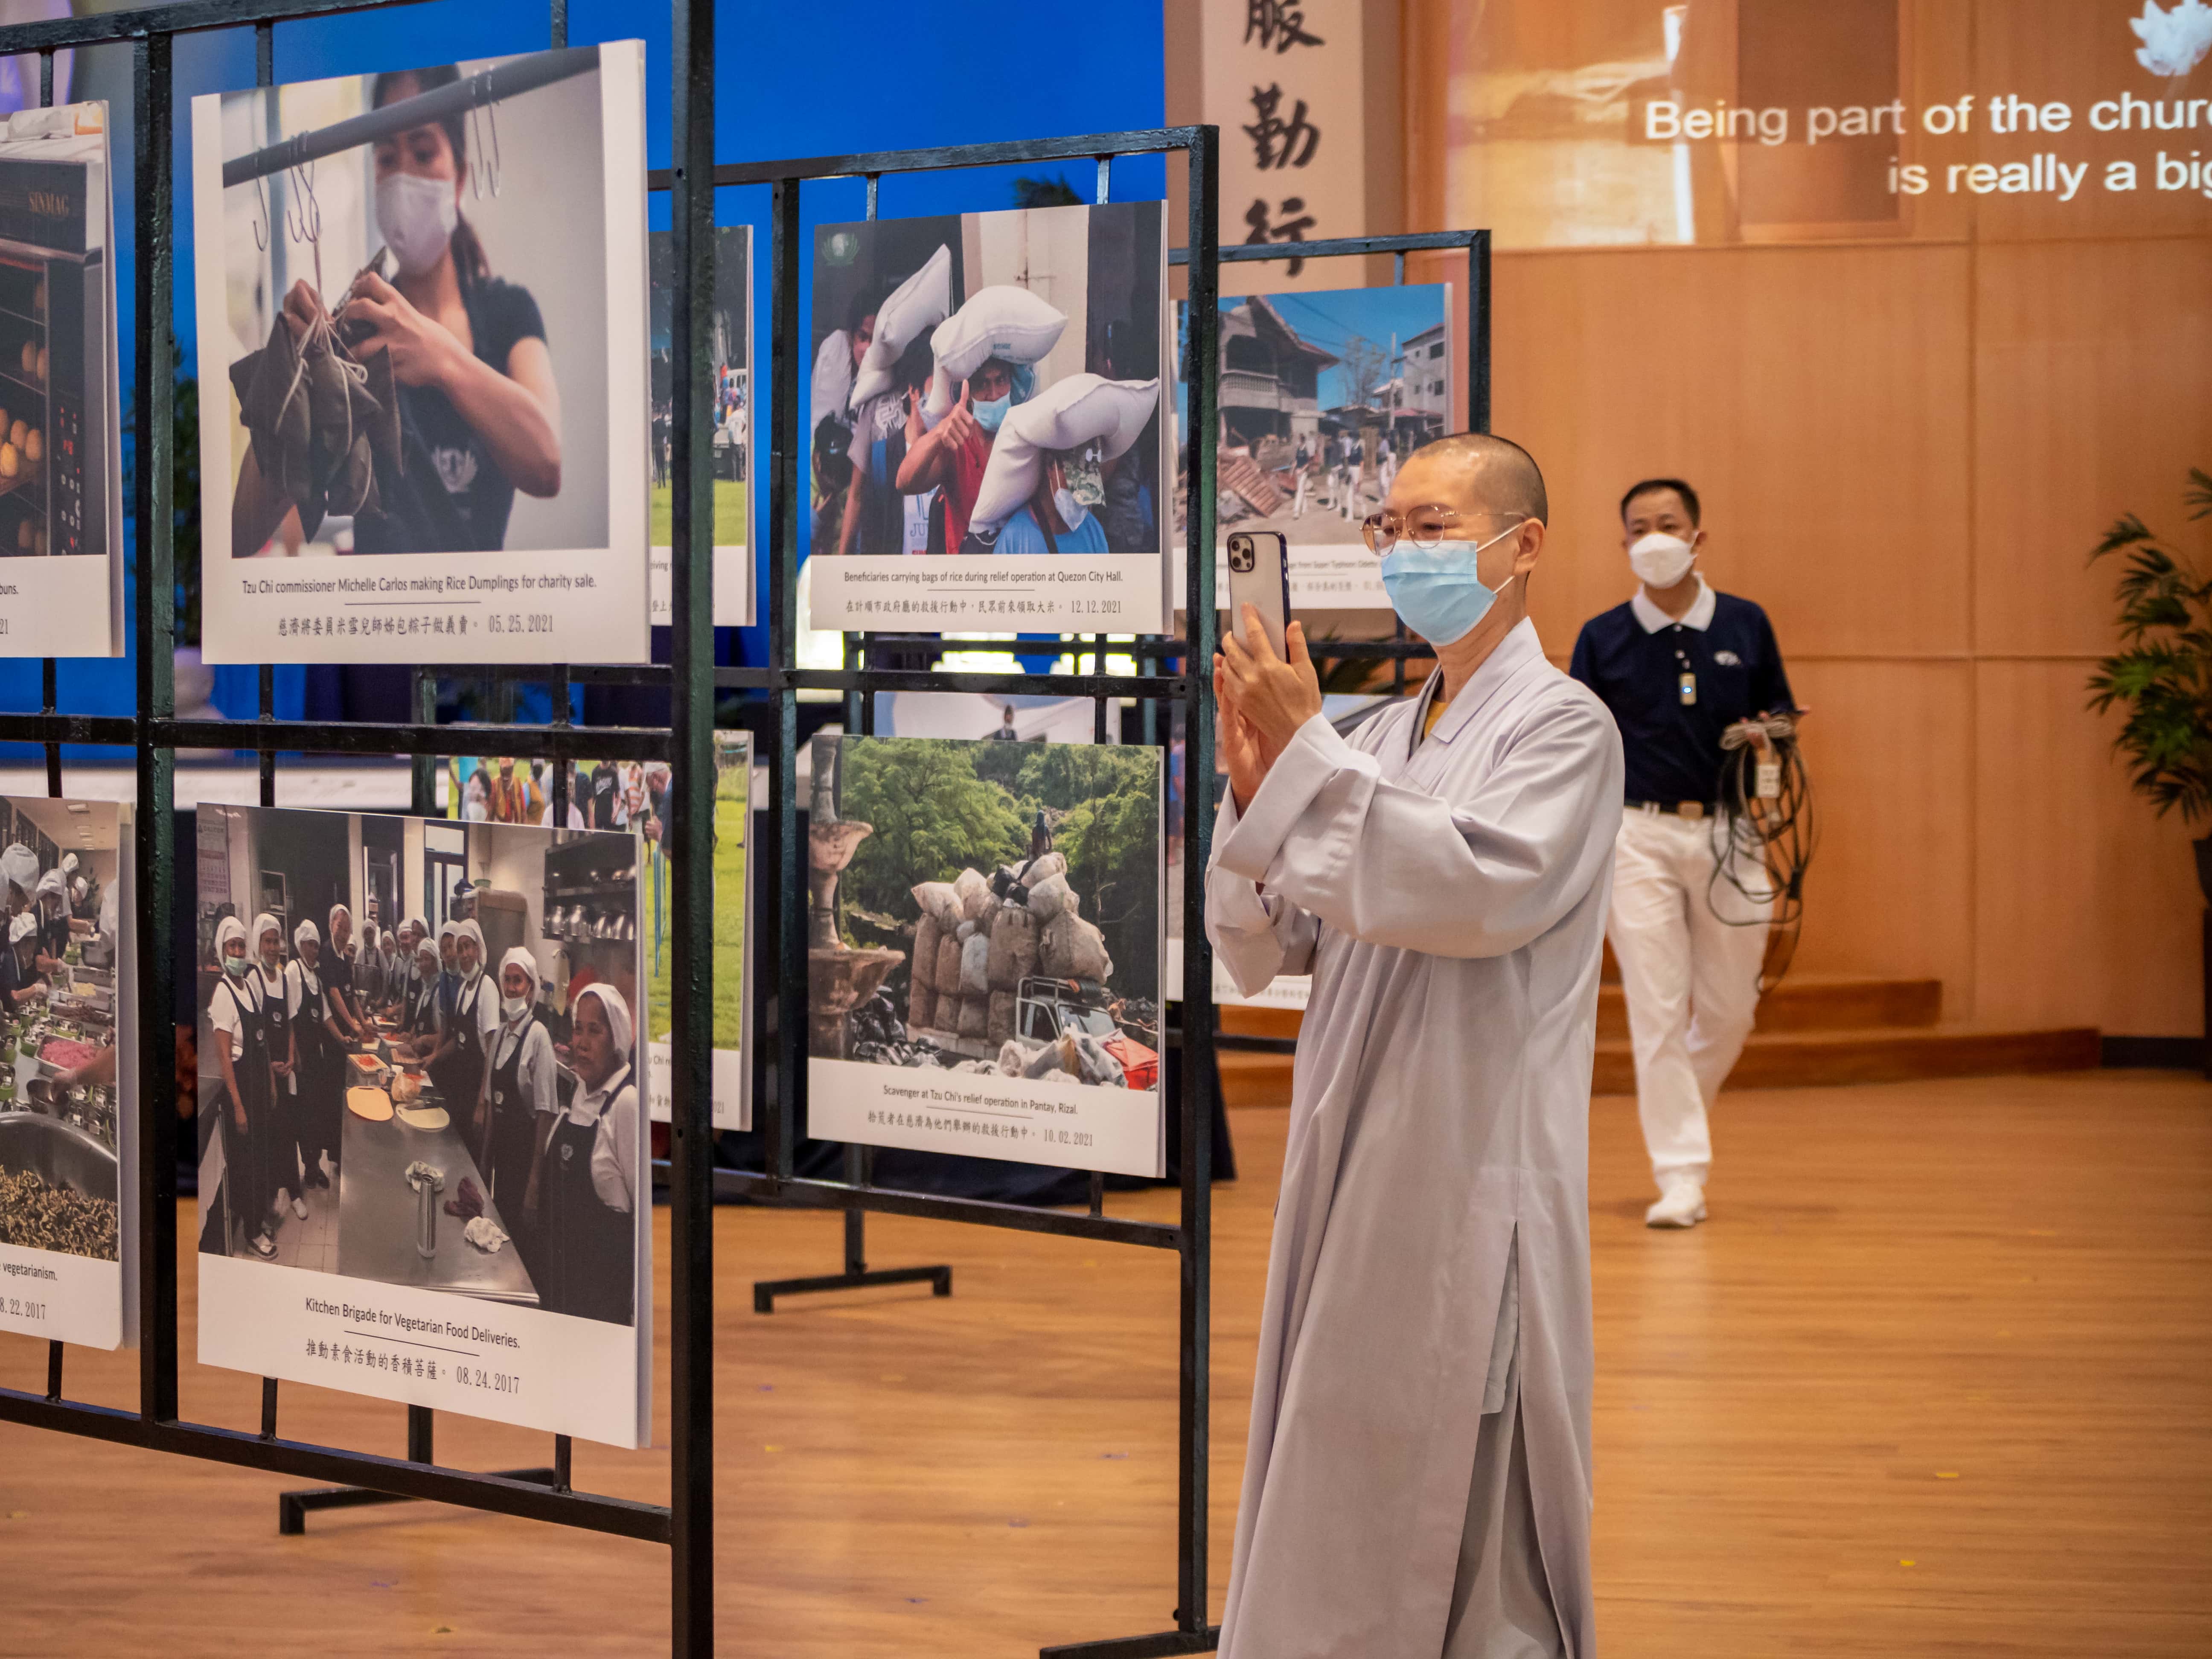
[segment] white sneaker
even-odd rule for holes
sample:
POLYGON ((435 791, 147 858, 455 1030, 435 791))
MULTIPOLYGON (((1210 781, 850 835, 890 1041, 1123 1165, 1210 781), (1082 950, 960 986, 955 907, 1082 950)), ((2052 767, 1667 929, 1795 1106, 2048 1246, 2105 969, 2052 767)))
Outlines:
POLYGON ((1663 1189, 1662 1197, 1646 1209, 1645 1221, 1648 1227, 1687 1229, 1705 1220, 1707 1215, 1702 1185, 1695 1181, 1677 1181, 1663 1189))
POLYGON ((290 1206, 296 1218, 303 1220, 307 1218, 308 1211, 303 1194, 292 1194, 290 1200, 290 1206))

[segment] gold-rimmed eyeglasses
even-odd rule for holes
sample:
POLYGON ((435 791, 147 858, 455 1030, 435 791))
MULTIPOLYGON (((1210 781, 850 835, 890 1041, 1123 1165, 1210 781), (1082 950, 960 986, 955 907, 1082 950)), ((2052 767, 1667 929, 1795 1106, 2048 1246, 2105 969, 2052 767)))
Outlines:
POLYGON ((1431 550, 1446 540, 1462 538, 1463 529, 1477 520, 1507 520, 1524 523, 1528 514, 1488 512, 1464 514, 1453 508, 1439 505, 1414 507, 1402 515, 1387 508, 1367 516, 1361 523, 1362 538, 1370 552, 1378 556, 1388 553, 1401 538, 1423 551, 1431 550))

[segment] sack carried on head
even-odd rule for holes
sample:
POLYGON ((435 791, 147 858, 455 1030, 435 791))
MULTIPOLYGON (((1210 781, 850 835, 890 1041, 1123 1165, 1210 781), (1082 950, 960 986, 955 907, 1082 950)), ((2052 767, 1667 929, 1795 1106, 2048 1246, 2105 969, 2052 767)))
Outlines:
POLYGON ((971 523, 986 530, 1000 526, 1035 494, 1047 454, 1075 451, 1096 443, 1105 459, 1117 459, 1132 447, 1159 408, 1159 380, 1115 381, 1090 373, 1068 376, 1009 412, 994 444, 971 514, 971 523))
POLYGON ((951 311, 950 251, 942 244, 921 267, 910 275, 879 307, 871 344, 863 357, 850 396, 850 406, 856 410, 871 398, 892 390, 895 367, 908 345, 945 320, 951 311))

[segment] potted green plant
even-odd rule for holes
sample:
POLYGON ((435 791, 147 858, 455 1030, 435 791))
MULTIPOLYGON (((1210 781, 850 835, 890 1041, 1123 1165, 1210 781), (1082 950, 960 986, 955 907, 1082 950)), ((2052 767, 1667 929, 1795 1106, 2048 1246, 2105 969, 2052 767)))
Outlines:
MULTIPOLYGON (((2089 679, 2090 708, 2102 713, 2118 702, 2127 717, 2113 746, 2132 767, 2131 786, 2162 815, 2177 806, 2191 825, 2212 813, 2212 584, 2187 557, 2160 541, 2134 514, 2118 519, 2090 556, 2092 563, 2108 556, 2124 555, 2127 567, 2116 588, 2124 650, 2101 659, 2089 679)), ((2193 522, 2212 516, 2212 475, 2193 467, 2184 498, 2193 522)), ((2209 905, 2212 903, 2212 835, 2194 841, 2198 879, 2209 905)))

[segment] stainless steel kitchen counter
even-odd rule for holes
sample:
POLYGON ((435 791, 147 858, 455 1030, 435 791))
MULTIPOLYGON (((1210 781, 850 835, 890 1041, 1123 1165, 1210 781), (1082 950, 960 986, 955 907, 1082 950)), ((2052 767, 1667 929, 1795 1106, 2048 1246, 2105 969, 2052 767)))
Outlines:
MULTIPOLYGON (((436 1132, 410 1129, 397 1116, 384 1123, 371 1122, 343 1109, 343 1146, 339 1180, 338 1272, 344 1276, 470 1295, 496 1301, 537 1306, 540 1297, 511 1240, 493 1255, 481 1253, 463 1238, 464 1218, 445 1213, 444 1203, 458 1195, 463 1178, 473 1179, 481 1192, 488 1186, 460 1134, 461 1118, 436 1132), (435 1255, 426 1260, 416 1249, 418 1195, 404 1177, 408 1165, 419 1160, 444 1171, 445 1186, 434 1197, 437 1231, 435 1255)), ((505 1231, 508 1230, 486 1191, 484 1213, 505 1231)))

